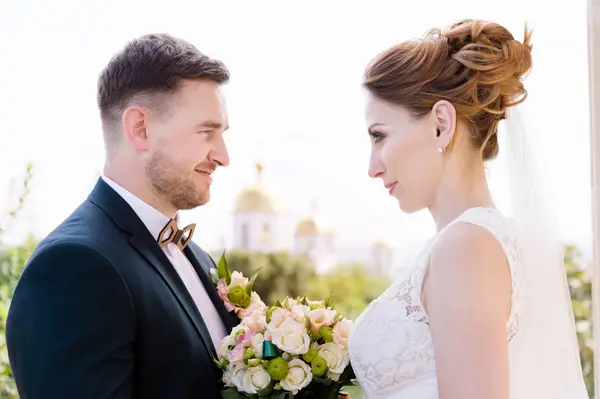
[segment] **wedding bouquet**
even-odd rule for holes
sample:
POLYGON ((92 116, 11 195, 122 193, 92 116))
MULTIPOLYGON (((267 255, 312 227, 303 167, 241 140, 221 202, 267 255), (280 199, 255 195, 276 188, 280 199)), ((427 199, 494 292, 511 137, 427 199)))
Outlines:
POLYGON ((224 387, 222 397, 228 399, 255 398, 259 397, 268 399, 309 398, 329 399, 336 398, 342 387, 351 384, 354 377, 348 354, 348 340, 353 324, 334 308, 330 297, 323 301, 312 301, 305 297, 292 299, 287 297, 269 308, 252 289, 258 270, 248 279, 238 272, 230 273, 223 253, 217 268, 210 271, 219 293, 229 311, 235 311, 241 322, 222 340, 215 363, 223 372, 224 387))

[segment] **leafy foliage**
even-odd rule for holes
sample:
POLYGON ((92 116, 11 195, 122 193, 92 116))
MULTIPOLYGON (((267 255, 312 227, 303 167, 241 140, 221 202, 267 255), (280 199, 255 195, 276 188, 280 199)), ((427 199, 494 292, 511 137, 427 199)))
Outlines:
POLYGON ((581 262, 582 255, 580 250, 573 246, 566 246, 564 256, 573 309, 575 319, 577 326, 577 331, 582 368, 586 385, 588 389, 588 394, 590 398, 594 398, 594 358, 592 320, 592 288, 591 279, 589 274, 590 268, 586 268, 582 267, 581 262))
POLYGON ((308 260, 303 257, 296 257, 292 256, 286 252, 280 252, 267 254, 233 251, 226 254, 228 266, 230 270, 236 270, 247 276, 252 275, 257 269, 262 268, 255 281, 253 288, 268 305, 272 305, 278 299, 288 296, 294 298, 300 296, 306 295, 311 280, 315 275, 313 267, 308 260))
MULTIPOLYGON (((18 395, 9 361, 5 340, 6 320, 11 299, 18 279, 24 266, 38 244, 33 237, 29 236, 24 244, 19 246, 0 250, 0 367, 0 398, 17 399, 18 395)), ((29 184, 32 178, 32 164, 26 166, 26 174, 22 184, 22 190, 18 197, 17 205, 13 210, 9 211, 7 220, 3 220, 3 226, 7 225, 18 216, 19 212, 23 209, 26 199, 29 194, 29 184)), ((2 237, 7 228, 0 227, 0 244, 2 244, 2 237)))
POLYGON ((336 305, 336 309, 343 313, 346 317, 355 320, 371 301, 375 299, 389 286, 390 282, 387 278, 381 276, 370 274, 365 266, 357 263, 352 264, 341 265, 331 273, 315 277, 309 285, 306 295, 312 298, 323 298, 330 294, 333 301, 336 305))

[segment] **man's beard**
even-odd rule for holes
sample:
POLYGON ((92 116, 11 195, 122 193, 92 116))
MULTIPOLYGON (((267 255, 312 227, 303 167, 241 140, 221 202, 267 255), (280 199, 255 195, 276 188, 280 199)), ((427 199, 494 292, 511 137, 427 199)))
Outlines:
POLYGON ((210 198, 210 193, 209 189, 202 191, 193 183, 193 174, 191 175, 177 164, 169 159, 163 153, 158 152, 150 159, 145 168, 146 174, 155 192, 165 200, 169 202, 178 210, 188 210, 206 204, 210 198))

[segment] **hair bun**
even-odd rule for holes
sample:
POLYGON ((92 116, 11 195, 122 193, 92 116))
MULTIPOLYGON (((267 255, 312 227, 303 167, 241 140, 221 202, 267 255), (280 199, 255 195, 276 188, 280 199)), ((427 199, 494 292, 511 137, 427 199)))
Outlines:
POLYGON ((522 81, 532 68, 531 43, 531 33, 525 25, 524 42, 517 41, 506 28, 496 23, 479 20, 463 20, 450 26, 445 32, 441 32, 440 36, 447 40, 450 58, 458 62, 478 74, 477 84, 479 88, 490 87, 488 98, 482 98, 481 90, 474 94, 473 99, 485 108, 499 95, 502 99, 502 109, 485 109, 489 112, 503 114, 506 108, 520 103, 525 100, 527 94, 522 81))

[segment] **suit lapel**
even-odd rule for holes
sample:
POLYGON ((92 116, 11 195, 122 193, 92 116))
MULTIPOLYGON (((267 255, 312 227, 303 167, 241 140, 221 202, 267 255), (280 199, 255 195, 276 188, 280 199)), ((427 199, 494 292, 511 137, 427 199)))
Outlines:
MULTIPOLYGON (((216 353, 209 331, 192 297, 171 262, 166 255, 154 241, 148 243, 147 239, 139 235, 133 235, 130 240, 131 245, 146 258, 163 279, 189 317, 207 349, 211 353, 216 353)), ((151 239, 152 237, 148 234, 151 239)))
POLYGON ((202 317, 186 287, 172 264, 166 255, 156 242, 141 220, 125 200, 100 178, 88 199, 106 212, 118 227, 131 235, 129 242, 134 249, 138 251, 159 274, 173 294, 191 321, 209 353, 216 353, 210 334, 202 317))
POLYGON ((183 250, 186 256, 194 268, 202 283, 207 293, 220 316, 228 332, 240 323, 235 314, 226 310, 223 300, 219 297, 218 293, 207 271, 208 269, 201 263, 198 251, 192 248, 193 243, 191 243, 183 250))

